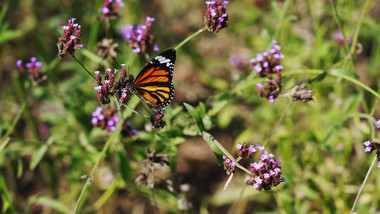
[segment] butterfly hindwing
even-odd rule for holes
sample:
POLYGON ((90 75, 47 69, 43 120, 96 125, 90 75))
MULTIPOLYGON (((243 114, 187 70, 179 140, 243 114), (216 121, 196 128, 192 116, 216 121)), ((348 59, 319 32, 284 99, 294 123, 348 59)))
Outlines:
POLYGON ((175 61, 176 59, 176 52, 174 49, 170 49, 162 53, 157 56, 146 65, 141 71, 136 78, 134 82, 135 88, 135 93, 141 98, 151 107, 155 108, 164 107, 170 104, 174 97, 174 87, 172 81, 175 61))

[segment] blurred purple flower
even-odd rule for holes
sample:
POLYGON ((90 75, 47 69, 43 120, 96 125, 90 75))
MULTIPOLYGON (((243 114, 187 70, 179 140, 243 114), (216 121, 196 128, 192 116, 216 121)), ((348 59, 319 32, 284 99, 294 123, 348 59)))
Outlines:
POLYGON ((363 144, 365 146, 366 146, 364 150, 364 151, 368 153, 372 153, 373 151, 377 150, 376 155, 376 156, 378 160, 378 162, 377 167, 380 168, 380 143, 378 142, 365 141, 363 144))
MULTIPOLYGON (((334 33, 333 36, 334 40, 336 40, 336 41, 339 45, 344 46, 344 36, 342 32, 338 31, 334 33)), ((346 37, 347 44, 349 44, 350 46, 351 42, 352 42, 350 37, 346 37)))
POLYGON ((115 18, 118 17, 119 13, 118 12, 119 8, 124 6, 124 4, 122 0, 103 0, 103 4, 101 10, 102 15, 101 20, 103 20, 107 18, 107 17, 111 18, 115 18))
POLYGON ((47 75, 42 74, 39 72, 41 68, 43 65, 43 63, 38 61, 36 57, 31 57, 30 60, 30 62, 23 65, 23 63, 21 59, 17 60, 16 62, 16 66, 21 72, 25 73, 32 82, 33 85, 37 85, 41 82, 47 79, 47 75))
POLYGON ((158 45, 154 42, 154 37, 152 34, 148 34, 149 29, 150 30, 152 22, 156 19, 147 16, 146 21, 146 25, 137 25, 135 28, 134 26, 129 24, 124 26, 120 29, 120 33, 123 39, 128 42, 134 53, 138 54, 141 53, 145 53, 149 54, 155 51, 159 51, 158 45))

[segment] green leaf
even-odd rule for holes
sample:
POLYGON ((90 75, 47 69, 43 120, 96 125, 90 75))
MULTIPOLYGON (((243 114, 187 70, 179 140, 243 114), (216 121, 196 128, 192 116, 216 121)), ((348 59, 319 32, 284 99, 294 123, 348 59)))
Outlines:
POLYGON ((176 162, 177 158, 176 159, 177 152, 177 148, 174 144, 173 146, 168 147, 167 152, 168 152, 170 168, 172 172, 174 172, 176 168, 177 160, 176 162))
POLYGON ((3 205, 2 203, 2 208, 1 213, 14 213, 13 206, 10 198, 9 195, 6 183, 5 183, 4 179, 0 173, 0 195, 2 199, 3 205))
POLYGON ((311 84, 322 81, 327 75, 327 72, 324 71, 324 72, 309 80, 308 81, 309 84, 311 84))
POLYGON ((48 146, 46 144, 42 146, 33 154, 30 164, 30 170, 34 170, 35 168, 40 162, 47 151, 48 150, 48 146))
POLYGON ((184 103, 184 105, 187 110, 191 115, 194 119, 197 125, 201 132, 205 131, 205 128, 201 117, 198 111, 192 106, 186 103, 184 103))
POLYGON ((126 153, 123 151, 119 151, 118 154, 120 163, 120 168, 121 176, 126 185, 128 186, 131 181, 132 175, 132 169, 130 165, 129 161, 126 157, 126 153))
POLYGON ((20 36, 22 33, 21 31, 17 30, 16 31, 12 30, 6 30, 8 31, 1 32, 0 35, 0 44, 13 39, 20 36))
POLYGON ((213 116, 217 114, 220 110, 222 110, 225 105, 227 105, 228 101, 227 100, 224 100, 217 102, 212 108, 209 112, 208 110, 208 115, 213 116))
POLYGON ((59 201, 55 199, 50 198, 45 196, 40 196, 36 197, 31 197, 29 201, 29 204, 34 204, 34 203, 49 207, 56 211, 60 213, 70 214, 71 213, 71 209, 59 201))
POLYGON ((210 134, 206 132, 203 132, 203 139, 207 142, 211 149, 214 153, 217 159, 219 164, 223 163, 223 153, 221 149, 219 149, 218 145, 217 147, 217 143, 219 145, 221 144, 210 134))

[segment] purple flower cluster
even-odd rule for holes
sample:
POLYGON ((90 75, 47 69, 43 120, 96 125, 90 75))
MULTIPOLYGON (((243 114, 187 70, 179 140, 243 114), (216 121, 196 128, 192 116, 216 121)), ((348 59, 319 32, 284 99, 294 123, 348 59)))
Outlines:
POLYGON ((363 144, 367 147, 363 150, 368 153, 372 153, 374 150, 378 150, 377 151, 376 155, 378 160, 377 165, 377 167, 380 168, 380 144, 379 142, 375 142, 365 141, 363 144))
POLYGON ((225 156, 223 154, 224 164, 223 162, 224 169, 229 176, 231 174, 234 173, 234 169, 235 163, 225 156))
POLYGON ((116 114, 116 108, 109 109, 109 111, 105 112, 103 112, 103 108, 101 107, 97 107, 95 111, 92 114, 92 118, 91 123, 96 127, 101 127, 107 130, 112 132, 116 130, 116 126, 117 124, 120 120, 116 114))
POLYGON ((223 1, 223 3, 219 0, 209 0, 211 1, 206 1, 207 8, 206 13, 204 19, 205 26, 207 27, 210 32, 216 33, 223 28, 227 27, 227 24, 228 16, 226 13, 226 5, 230 2, 226 1, 223 1))
POLYGON ((267 191, 281 183, 286 181, 285 178, 281 177, 282 174, 281 169, 281 161, 279 157, 275 160, 273 160, 274 156, 272 153, 268 153, 263 146, 258 145, 255 147, 257 151, 261 151, 258 157, 258 162, 250 163, 250 170, 252 173, 252 177, 247 180, 247 184, 252 185, 255 189, 259 191, 263 189, 267 191))
POLYGON ((281 91, 281 74, 284 66, 280 65, 281 59, 285 58, 284 54, 280 54, 281 47, 282 46, 278 45, 276 40, 272 40, 272 45, 269 51, 264 51, 256 56, 256 58, 253 58, 249 61, 253 69, 257 72, 258 76, 263 78, 266 77, 267 79, 264 85, 260 83, 256 84, 258 91, 259 95, 264 98, 269 99, 270 102, 273 103, 275 98, 278 96, 281 91), (273 74, 276 74, 276 78, 273 77, 273 74))
POLYGON ((119 7, 123 7, 124 5, 123 1, 121 0, 104 0, 103 3, 101 10, 102 15, 101 20, 103 20, 107 18, 107 17, 111 18, 115 18, 118 17, 118 13, 119 7))
MULTIPOLYGON (((344 46, 344 37, 342 32, 338 31, 333 34, 333 39, 337 41, 336 42, 339 44, 337 45, 344 46)), ((349 44, 349 46, 352 42, 351 38, 349 37, 346 38, 347 44, 349 44)))
POLYGON ((152 22, 156 19, 147 16, 146 21, 146 25, 137 25, 135 28, 134 26, 129 24, 122 27, 120 31, 120 33, 123 39, 128 42, 134 53, 138 54, 141 53, 145 53, 149 54, 153 52, 154 51, 159 51, 158 45, 154 42, 154 37, 153 35, 148 33, 151 27, 152 22))
POLYGON ((19 70, 27 75, 30 80, 32 81, 33 85, 37 85, 38 84, 47 78, 47 76, 42 74, 39 72, 41 68, 43 65, 43 63, 38 61, 36 57, 31 57, 30 62, 23 65, 23 63, 21 59, 17 60, 16 65, 19 70))
POLYGON ((118 72, 117 68, 116 70, 115 68, 113 72, 111 69, 107 69, 104 74, 104 82, 102 82, 102 78, 99 71, 95 71, 97 83, 98 86, 93 88, 97 91, 97 96, 100 103, 104 105, 110 103, 110 99, 109 96, 113 96, 116 95, 120 102, 123 103, 127 100, 128 91, 126 88, 127 83, 126 74, 125 64, 121 64, 122 68, 120 76, 118 81, 115 80, 115 77, 118 72))
POLYGON ((68 22, 68 26, 62 26, 63 32, 63 36, 59 37, 59 41, 57 44, 58 50, 58 54, 61 58, 68 54, 74 55, 75 50, 85 47, 84 46, 83 44, 78 44, 80 43, 81 35, 81 26, 76 23, 75 22, 76 18, 71 18, 68 22))

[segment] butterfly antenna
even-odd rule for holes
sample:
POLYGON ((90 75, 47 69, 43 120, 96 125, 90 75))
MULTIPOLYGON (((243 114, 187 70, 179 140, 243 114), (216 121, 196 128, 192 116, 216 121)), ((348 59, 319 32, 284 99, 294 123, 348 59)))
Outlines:
POLYGON ((148 118, 150 117, 148 116, 147 116, 137 111, 125 104, 122 105, 126 107, 129 109, 133 112, 143 117, 148 118))

